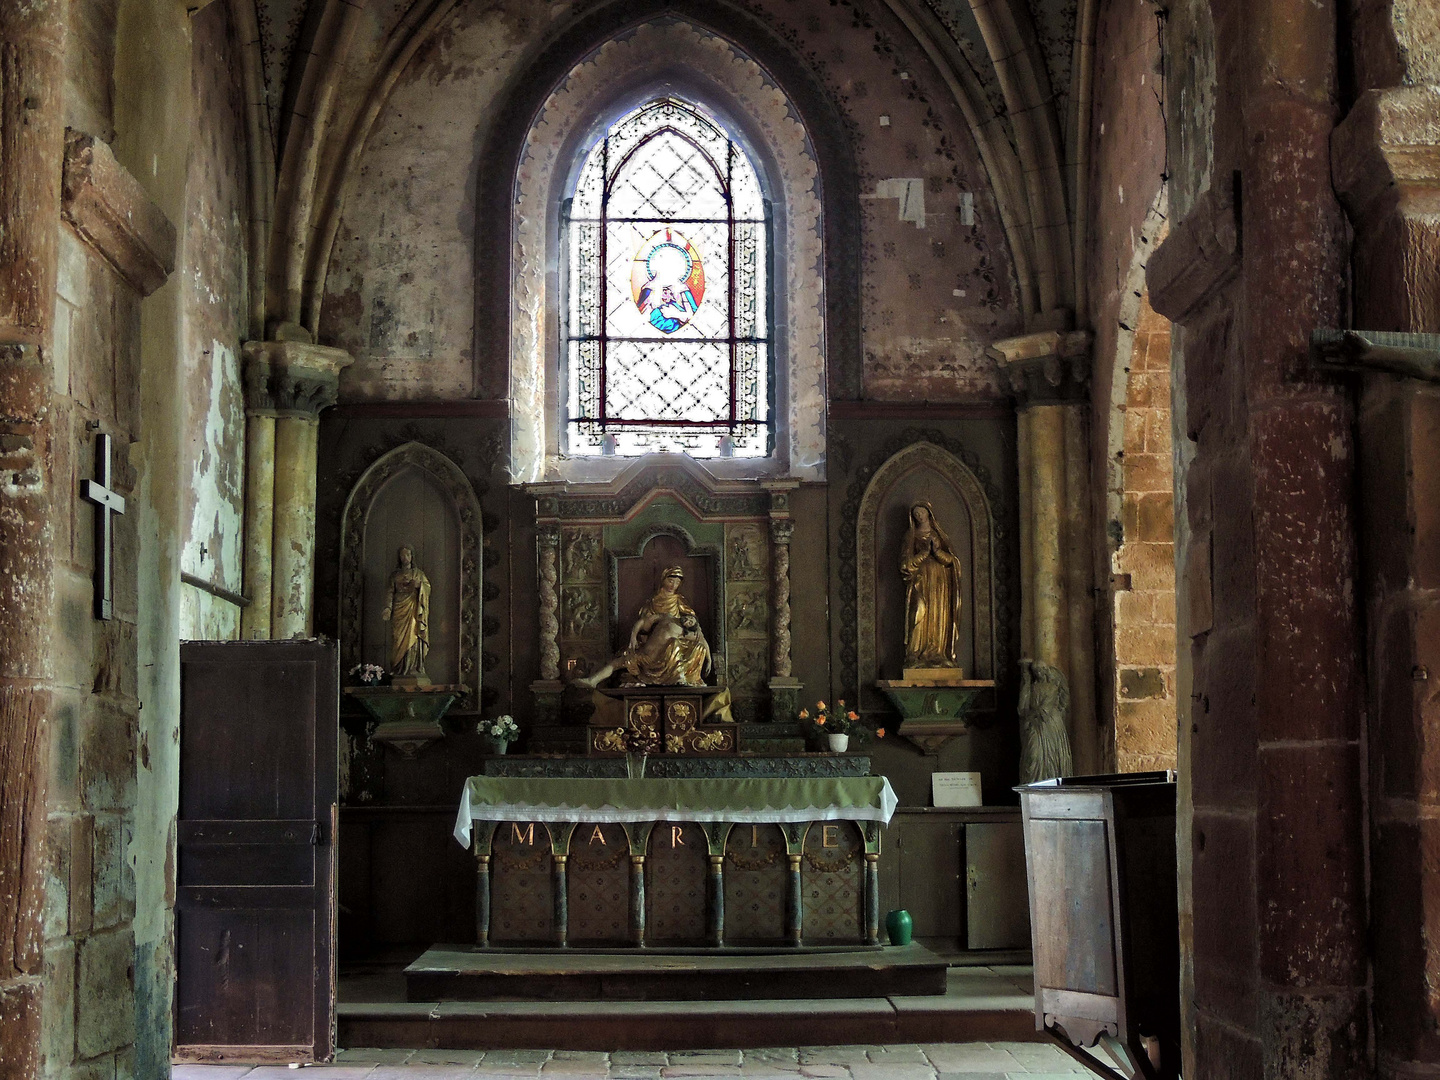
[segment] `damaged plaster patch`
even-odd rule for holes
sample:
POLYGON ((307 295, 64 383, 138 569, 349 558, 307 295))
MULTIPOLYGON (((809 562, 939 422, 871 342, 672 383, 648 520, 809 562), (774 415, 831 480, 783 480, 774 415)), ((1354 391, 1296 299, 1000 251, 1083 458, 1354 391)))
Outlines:
MULTIPOLYGON (((209 366, 202 379, 195 379, 206 387, 203 417, 197 416, 191 426, 194 449, 189 487, 193 499, 181 563, 186 572, 239 593, 243 532, 242 509, 245 415, 240 386, 240 361, 235 349, 214 338, 209 347, 209 366)), ((238 620, 237 608, 193 588, 185 589, 182 600, 182 636, 193 639, 233 638, 238 620)), ((192 406, 201 404, 192 397, 192 406)))

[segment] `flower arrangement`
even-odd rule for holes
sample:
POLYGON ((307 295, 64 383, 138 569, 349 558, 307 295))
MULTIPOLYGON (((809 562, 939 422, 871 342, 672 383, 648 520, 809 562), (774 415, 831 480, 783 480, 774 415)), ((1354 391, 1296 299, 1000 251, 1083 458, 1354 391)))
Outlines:
POLYGON ((882 738, 886 735, 883 727, 871 728, 863 722, 857 712, 847 709, 844 699, 836 701, 836 711, 832 712, 826 702, 822 700, 816 703, 813 714, 809 709, 801 709, 797 717, 807 734, 818 737, 843 735, 850 736, 862 741, 870 737, 882 738))
POLYGON ((519 728, 512 716, 506 714, 489 721, 480 721, 477 727, 477 732, 499 743, 509 744, 519 738, 519 728))
POLYGON ((384 669, 380 665, 372 664, 357 664, 348 671, 349 676, 356 680, 361 686, 372 687, 381 685, 385 677, 384 669))

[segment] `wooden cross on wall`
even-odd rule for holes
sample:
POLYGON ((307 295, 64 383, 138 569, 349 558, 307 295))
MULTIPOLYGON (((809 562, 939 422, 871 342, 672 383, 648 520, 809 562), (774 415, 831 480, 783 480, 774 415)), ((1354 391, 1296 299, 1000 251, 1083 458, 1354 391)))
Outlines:
POLYGON ((111 490, 111 436, 100 432, 96 438, 97 457, 94 480, 85 480, 82 484, 82 497, 96 505, 95 533, 95 618, 108 621, 112 616, 112 513, 124 515, 125 511, 125 499, 111 490))

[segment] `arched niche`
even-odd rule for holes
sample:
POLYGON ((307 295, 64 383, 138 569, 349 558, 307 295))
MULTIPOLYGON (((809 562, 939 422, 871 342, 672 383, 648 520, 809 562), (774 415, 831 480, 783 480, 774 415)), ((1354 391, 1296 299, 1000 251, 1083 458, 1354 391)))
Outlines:
POLYGON ((467 686, 465 706, 474 707, 479 702, 481 610, 481 510, 474 491, 461 469, 445 455, 419 442, 409 442, 385 454, 368 467, 349 494, 342 519, 339 619, 342 666, 345 671, 360 663, 377 663, 389 668, 388 625, 380 617, 385 604, 384 591, 401 545, 413 547, 415 562, 431 580, 430 651, 426 672, 435 683, 452 683, 467 686))
POLYGON ((679 565, 684 573, 683 595, 694 610, 714 656, 724 657, 725 635, 724 619, 719 618, 719 600, 723 593, 722 561, 720 551, 715 547, 699 544, 689 531, 678 525, 663 523, 652 526, 643 533, 633 547, 607 551, 611 605, 611 630, 614 648, 619 649, 628 644, 628 636, 637 610, 654 595, 661 583, 660 574, 666 566, 679 565))
POLYGON ((929 442, 918 442, 897 452, 876 471, 862 499, 856 524, 857 582, 857 649, 859 684, 862 705, 880 707, 872 686, 878 678, 901 678, 904 655, 905 588, 899 572, 899 553, 908 524, 909 509, 917 500, 929 501, 962 566, 962 593, 960 662, 968 679, 995 679, 994 570, 994 526, 992 509, 978 479, 960 460, 946 450, 929 442))
MULTIPOLYGON (((653 97, 671 92, 712 112, 751 154, 773 214, 774 345, 776 447, 771 459, 710 459, 707 464, 722 476, 766 473, 823 479, 825 453, 827 297, 830 275, 820 170, 803 113, 765 69, 729 39, 690 20, 666 14, 600 41, 565 73, 538 107, 520 141, 513 191, 506 189, 510 236, 509 329, 512 476, 521 482, 549 478, 596 482, 613 479, 636 459, 566 457, 558 452, 560 344, 555 317, 565 299, 555 267, 563 262, 559 207, 568 196, 589 143, 618 116, 653 97)), ((476 356, 494 349, 482 336, 499 321, 484 309, 489 291, 477 289, 476 356)))

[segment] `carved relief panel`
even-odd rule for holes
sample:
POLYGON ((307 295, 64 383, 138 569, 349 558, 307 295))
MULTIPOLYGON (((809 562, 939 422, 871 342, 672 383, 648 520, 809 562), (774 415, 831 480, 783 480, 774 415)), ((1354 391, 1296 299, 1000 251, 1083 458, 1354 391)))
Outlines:
POLYGON ((725 530, 725 592, 724 607, 727 635, 727 670, 734 703, 733 712, 737 720, 755 721, 763 714, 762 704, 767 695, 771 628, 770 561, 770 541, 767 523, 727 523, 725 530))
POLYGON ((562 528, 560 547, 560 645, 562 677, 567 678, 586 674, 603 664, 608 656, 605 579, 601 527, 580 525, 562 528))

